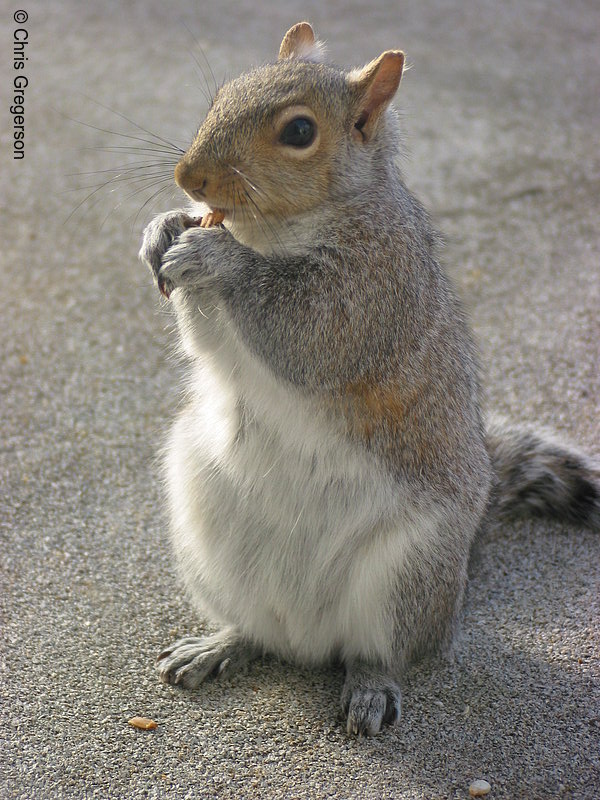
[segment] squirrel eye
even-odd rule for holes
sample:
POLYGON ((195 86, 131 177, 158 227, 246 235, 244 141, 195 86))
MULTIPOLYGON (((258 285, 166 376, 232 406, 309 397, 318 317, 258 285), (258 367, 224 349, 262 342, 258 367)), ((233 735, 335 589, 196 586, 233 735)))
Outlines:
POLYGON ((279 141, 283 144, 295 147, 306 147, 312 143, 315 137, 315 125, 311 120, 304 117, 298 117, 289 122, 282 131, 279 141))

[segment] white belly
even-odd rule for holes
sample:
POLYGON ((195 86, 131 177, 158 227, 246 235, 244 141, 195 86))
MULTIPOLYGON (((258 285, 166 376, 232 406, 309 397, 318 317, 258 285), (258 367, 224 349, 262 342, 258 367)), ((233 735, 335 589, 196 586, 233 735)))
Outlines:
POLYGON ((300 662, 317 663, 335 656, 376 658, 385 663, 391 661, 394 586, 406 554, 416 540, 434 534, 437 522, 433 513, 425 520, 396 483, 369 454, 360 452, 327 425, 321 412, 294 392, 262 377, 247 384, 245 422, 240 431, 241 416, 234 393, 218 375, 207 369, 201 372, 199 397, 181 415, 172 432, 167 460, 174 544, 189 592, 196 603, 214 618, 232 624, 269 651, 300 662))

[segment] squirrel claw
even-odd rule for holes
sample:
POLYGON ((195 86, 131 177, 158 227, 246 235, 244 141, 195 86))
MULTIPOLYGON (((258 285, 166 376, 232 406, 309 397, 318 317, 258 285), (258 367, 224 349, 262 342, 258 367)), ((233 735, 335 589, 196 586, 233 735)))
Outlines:
POLYGON ((173 289, 171 282, 168 278, 159 275, 157 279, 158 287, 161 294, 168 300, 170 299, 170 296, 173 289))

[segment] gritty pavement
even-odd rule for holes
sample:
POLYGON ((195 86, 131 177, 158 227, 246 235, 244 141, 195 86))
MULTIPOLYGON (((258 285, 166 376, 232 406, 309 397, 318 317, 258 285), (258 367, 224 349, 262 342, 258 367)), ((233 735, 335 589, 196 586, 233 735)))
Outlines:
POLYGON ((492 784, 489 797, 590 800, 600 795, 600 583, 598 535, 548 522, 519 522, 490 532, 474 560, 456 663, 415 667, 405 678, 402 724, 370 741, 348 739, 339 708, 342 674, 337 668, 309 671, 266 659, 227 683, 211 683, 190 694, 159 684, 155 656, 174 637, 207 629, 182 596, 169 549, 156 454, 181 400, 181 366, 173 356, 173 317, 136 259, 140 233, 151 214, 182 203, 175 186, 147 204, 161 153, 126 150, 145 143, 109 132, 148 137, 122 116, 182 147, 191 139, 206 107, 205 88, 275 55, 284 30, 299 19, 311 19, 338 64, 361 65, 390 48, 404 48, 411 64, 397 99, 406 132, 404 167, 408 183, 429 207, 445 236, 444 259, 463 296, 480 342, 489 407, 514 419, 541 423, 600 455, 600 234, 600 5, 594 0, 405 0, 401 2, 243 2, 28 2, 2 3, 0 224, 2 288, 0 578, 1 637, 0 796, 12 800, 63 798, 401 798, 467 798, 469 784, 478 777, 492 784), (25 74, 25 159, 13 161, 13 81, 25 74), (27 29, 25 69, 13 69, 14 31, 27 29), (141 173, 127 172, 95 193, 93 188, 136 160, 149 164, 141 173), (159 727, 146 733, 126 724, 135 715, 153 718, 159 727), (12 19, 19 7, 30 15, 23 26, 12 19))

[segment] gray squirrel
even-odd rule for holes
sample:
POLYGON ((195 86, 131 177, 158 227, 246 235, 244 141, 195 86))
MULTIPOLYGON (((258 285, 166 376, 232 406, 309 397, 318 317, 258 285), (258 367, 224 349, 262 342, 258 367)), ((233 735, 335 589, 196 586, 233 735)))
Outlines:
POLYGON ((310 25, 302 21, 286 32, 277 61, 250 71, 220 88, 191 146, 176 167, 175 180, 193 202, 190 208, 160 215, 146 227, 140 256, 175 309, 181 345, 190 363, 189 397, 170 434, 165 462, 173 544, 185 584, 196 607, 222 626, 216 635, 180 639, 158 656, 163 681, 193 689, 208 677, 227 676, 264 652, 307 666, 340 661, 347 671, 341 697, 349 734, 367 736, 399 721, 402 673, 410 662, 450 648, 464 593, 471 543, 490 517, 503 518, 525 512, 550 515, 578 524, 600 528, 600 468, 588 457, 537 432, 482 420, 478 363, 472 336, 450 281, 437 260, 437 238, 424 209, 405 187, 396 162, 400 140, 397 115, 389 106, 401 81, 405 55, 389 50, 363 68, 345 71, 328 63, 310 25))

